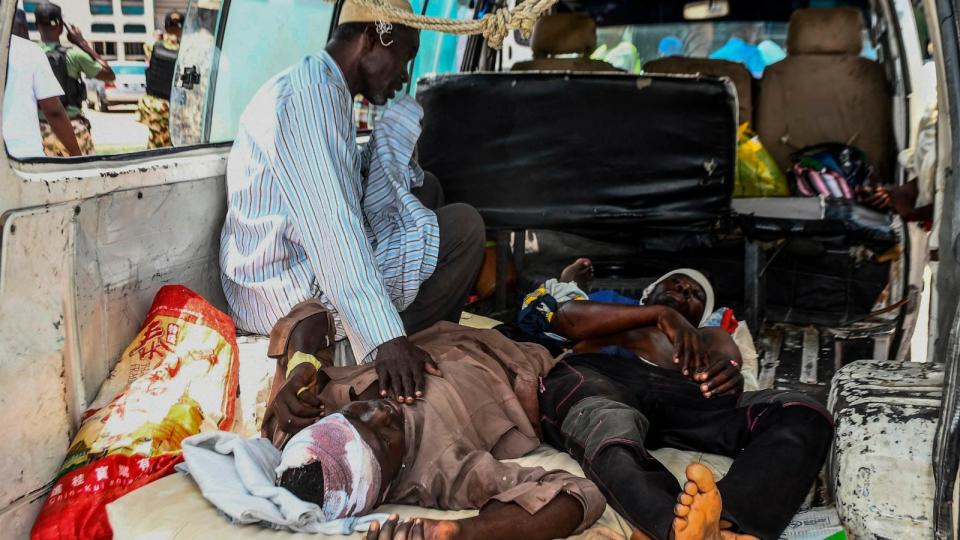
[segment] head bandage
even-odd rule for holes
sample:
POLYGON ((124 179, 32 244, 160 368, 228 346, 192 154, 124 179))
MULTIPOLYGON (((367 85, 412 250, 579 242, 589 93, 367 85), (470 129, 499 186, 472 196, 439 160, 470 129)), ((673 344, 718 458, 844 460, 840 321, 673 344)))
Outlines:
POLYGON ((319 461, 323 472, 323 501, 322 510, 326 521, 361 515, 373 509, 379 502, 381 478, 381 467, 369 445, 363 441, 358 431, 343 415, 338 413, 326 417, 299 432, 288 442, 283 451, 280 466, 275 470, 278 478, 287 470, 301 467, 319 461))
POLYGON ((672 275, 680 274, 692 279, 700 285, 705 294, 704 308, 702 316, 698 326, 702 326, 712 314, 714 307, 714 290, 708 279, 699 271, 687 268, 679 268, 671 271, 665 274, 644 289, 640 302, 641 304, 645 304, 655 288, 659 284, 672 275))

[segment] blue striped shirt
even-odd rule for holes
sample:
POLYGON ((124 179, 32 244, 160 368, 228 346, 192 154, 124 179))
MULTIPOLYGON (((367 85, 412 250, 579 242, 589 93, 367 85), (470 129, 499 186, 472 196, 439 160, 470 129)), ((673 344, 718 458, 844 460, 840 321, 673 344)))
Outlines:
POLYGON ((244 111, 227 165, 228 211, 221 235, 220 263, 224 292, 239 329, 264 334, 298 302, 316 296, 335 315, 339 339, 348 338, 358 363, 372 360, 372 353, 380 344, 405 334, 399 313, 413 301, 420 286, 435 270, 439 241, 436 217, 409 191, 422 183, 423 174, 411 157, 420 132, 421 108, 412 98, 400 99, 385 112, 364 150, 358 149, 352 120, 353 100, 341 70, 326 51, 309 57, 265 83, 244 111))

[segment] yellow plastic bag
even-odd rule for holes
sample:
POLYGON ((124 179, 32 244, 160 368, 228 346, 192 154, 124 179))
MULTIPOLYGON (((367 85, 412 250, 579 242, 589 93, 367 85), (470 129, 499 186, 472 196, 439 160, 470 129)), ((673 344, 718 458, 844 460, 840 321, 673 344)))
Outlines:
POLYGON ((734 193, 733 198, 783 196, 789 196, 790 192, 785 176, 771 155, 763 146, 757 135, 749 129, 748 123, 742 123, 738 129, 737 162, 734 193))

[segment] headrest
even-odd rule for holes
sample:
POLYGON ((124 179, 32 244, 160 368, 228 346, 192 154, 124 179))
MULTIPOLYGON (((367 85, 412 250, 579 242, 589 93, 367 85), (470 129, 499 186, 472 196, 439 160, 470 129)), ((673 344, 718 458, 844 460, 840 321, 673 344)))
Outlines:
POLYGON ((788 55, 797 54, 859 54, 863 46, 863 31, 865 27, 862 12, 856 8, 845 7, 843 8, 817 9, 800 9, 795 11, 790 18, 788 29, 787 49, 788 55))
POLYGON ((596 47, 596 26, 594 20, 587 15, 571 13, 562 13, 543 16, 537 22, 534 28, 531 40, 531 46, 535 57, 574 53, 586 55, 591 54, 596 47))

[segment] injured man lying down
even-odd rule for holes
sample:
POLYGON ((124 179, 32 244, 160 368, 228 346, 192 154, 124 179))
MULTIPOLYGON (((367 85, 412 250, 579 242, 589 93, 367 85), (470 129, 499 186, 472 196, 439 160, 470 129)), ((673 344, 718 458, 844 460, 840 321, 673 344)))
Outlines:
MULTIPOLYGON (((545 539, 563 537, 579 532, 593 524, 605 510, 605 500, 592 482, 563 471, 547 471, 498 460, 523 456, 539 447, 537 394, 540 380, 556 362, 545 349, 535 344, 513 342, 495 330, 474 330, 443 321, 411 338, 433 358, 442 375, 428 375, 422 398, 410 405, 380 398, 377 374, 373 366, 346 368, 326 367, 318 372, 319 399, 325 410, 334 411, 287 440, 277 472, 279 484, 301 499, 318 504, 329 520, 363 514, 383 503, 403 503, 447 510, 482 509, 476 518, 443 522, 421 520, 406 538, 492 538, 545 539)), ((391 538, 416 524, 388 521, 381 527, 373 525, 369 538, 391 538)))
POLYGON ((593 271, 588 260, 580 259, 563 271, 560 280, 550 280, 527 297, 518 321, 521 335, 537 341, 552 339, 575 352, 562 357, 542 384, 539 401, 544 441, 571 454, 605 495, 609 504, 637 528, 635 539, 702 538, 779 538, 809 491, 826 457, 833 435, 832 418, 819 402, 800 392, 769 390, 743 392, 743 357, 732 335, 743 329, 725 308, 712 313, 715 293, 704 274, 687 268, 670 271, 646 289, 640 302, 604 292, 584 294, 593 271), (689 465, 684 487, 647 450, 667 447, 700 451, 735 458, 727 474, 718 482, 705 466, 689 465))

